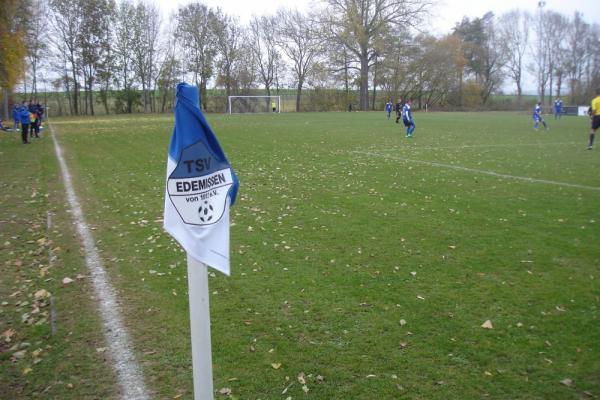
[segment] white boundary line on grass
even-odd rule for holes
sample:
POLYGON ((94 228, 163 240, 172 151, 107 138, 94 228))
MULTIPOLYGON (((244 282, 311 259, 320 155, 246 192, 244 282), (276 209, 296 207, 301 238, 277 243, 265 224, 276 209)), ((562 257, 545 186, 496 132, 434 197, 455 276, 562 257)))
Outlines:
POLYGON ((135 359, 129 337, 121 318, 116 293, 110 282, 92 235, 91 231, 86 222, 80 204, 73 187, 71 176, 64 158, 62 150, 55 136, 52 126, 48 125, 54 145, 57 158, 59 162, 66 191, 75 224, 84 248, 86 263, 91 274, 95 295, 98 302, 100 314, 103 321, 105 338, 111 360, 119 382, 121 398, 127 400, 141 400, 150 399, 144 381, 141 369, 135 359))
POLYGON ((442 146, 420 147, 420 149, 434 150, 441 149, 461 149, 478 148, 511 147, 526 147, 533 146, 538 147, 556 145, 581 145, 581 142, 549 142, 547 143, 526 143, 504 144, 492 144, 470 145, 442 146))
POLYGON ((372 152, 358 151, 351 151, 350 153, 367 155, 401 161, 426 165, 435 167, 452 169, 467 172, 488 175, 503 178, 525 181, 531 183, 539 183, 574 188, 590 190, 596 191, 600 191, 600 187, 591 186, 541 179, 504 174, 492 171, 475 169, 461 166, 428 161, 411 159, 407 158, 372 152))

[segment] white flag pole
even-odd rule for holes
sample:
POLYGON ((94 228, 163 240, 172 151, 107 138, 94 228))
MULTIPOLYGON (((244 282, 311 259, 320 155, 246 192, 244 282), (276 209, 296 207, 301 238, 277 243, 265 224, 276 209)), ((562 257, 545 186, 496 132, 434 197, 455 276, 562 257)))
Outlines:
POLYGON ((208 273, 206 265, 194 259, 188 253, 187 257, 189 301, 192 353, 194 397, 195 400, 213 400, 212 358, 211 347, 210 322, 209 296, 208 285, 208 273))

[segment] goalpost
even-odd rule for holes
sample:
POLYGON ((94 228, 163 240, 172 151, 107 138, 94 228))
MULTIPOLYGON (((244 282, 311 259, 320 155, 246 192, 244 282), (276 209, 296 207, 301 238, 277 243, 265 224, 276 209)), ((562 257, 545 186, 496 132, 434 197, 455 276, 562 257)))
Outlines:
POLYGON ((229 114, 250 113, 281 113, 281 96, 228 96, 228 108, 229 114))

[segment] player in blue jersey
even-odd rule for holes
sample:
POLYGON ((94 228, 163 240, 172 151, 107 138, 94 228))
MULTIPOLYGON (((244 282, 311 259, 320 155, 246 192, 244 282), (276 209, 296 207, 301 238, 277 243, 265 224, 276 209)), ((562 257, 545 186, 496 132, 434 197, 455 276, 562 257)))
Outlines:
POLYGON ((557 98, 554 103, 554 115, 555 119, 559 119, 561 118, 563 102, 562 101, 560 98, 557 98))
POLYGON ((549 129, 547 125, 542 116, 541 103, 542 102, 538 102, 535 107, 533 112, 534 128, 536 130, 538 130, 539 124, 541 122, 546 130, 548 130, 549 129))
POLYGON ((416 127, 412 115, 411 109, 412 99, 409 99, 404 105, 402 109, 402 117, 404 125, 406 128, 406 137, 411 138, 416 127))
POLYGON ((391 99, 386 103, 385 108, 385 110, 387 114, 387 118, 389 121, 391 114, 391 113, 393 106, 391 99))

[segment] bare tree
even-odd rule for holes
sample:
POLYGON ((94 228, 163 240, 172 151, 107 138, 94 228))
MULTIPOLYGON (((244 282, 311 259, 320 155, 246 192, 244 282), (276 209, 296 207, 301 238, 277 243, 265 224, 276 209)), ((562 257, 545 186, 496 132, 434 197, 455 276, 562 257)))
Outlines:
POLYGON ((586 52, 588 56, 586 60, 586 74, 587 91, 584 95, 589 98, 594 96, 596 90, 600 85, 600 26, 597 24, 593 24, 590 29, 586 42, 586 52))
POLYGON ((157 53, 157 45, 161 24, 161 20, 159 11, 156 5, 148 3, 138 3, 135 9, 134 41, 135 45, 132 49, 133 55, 133 63, 138 77, 142 86, 142 95, 144 112, 147 113, 154 108, 151 100, 150 91, 151 84, 156 74, 156 70, 155 66, 157 53))
POLYGON ((192 73, 194 82, 200 89, 200 94, 203 100, 202 103, 206 111, 206 89, 208 80, 213 76, 213 65, 217 51, 216 46, 217 39, 214 34, 215 31, 216 19, 213 11, 201 3, 191 3, 179 8, 176 19, 178 28, 176 33, 179 38, 188 61, 188 71, 192 73))
POLYGON ((530 14, 521 11, 517 9, 502 15, 498 20, 499 38, 500 43, 504 46, 505 62, 505 67, 507 74, 513 81, 517 88, 517 93, 518 101, 520 104, 523 91, 522 86, 525 58, 528 47, 531 18, 530 14))
POLYGON ((545 14, 546 14, 543 9, 545 2, 541 1, 538 4, 539 8, 538 10, 537 23, 533 23, 535 35, 535 43, 532 47, 532 51, 533 63, 531 64, 529 69, 536 74, 538 86, 538 93, 539 99, 543 104, 546 94, 546 89, 550 75, 549 73, 550 69, 548 55, 549 51, 547 46, 548 40, 548 32, 546 24, 544 24, 545 14))
POLYGON ((353 56, 352 58, 347 48, 340 43, 336 42, 327 43, 325 51, 326 55, 324 62, 326 63, 328 73, 331 74, 332 78, 334 84, 342 83, 345 95, 344 104, 344 108, 348 106, 352 102, 352 97, 350 91, 355 87, 355 83, 360 73, 360 66, 353 56))
POLYGON ((82 0, 80 3, 82 7, 82 23, 78 33, 76 43, 79 54, 81 71, 84 79, 85 99, 85 112, 94 115, 94 107, 93 90, 95 82, 97 69, 99 69, 104 62, 110 46, 111 32, 108 27, 112 22, 112 11, 115 7, 114 0, 82 0))
MULTIPOLYGON (((161 96, 160 112, 165 112, 168 102, 174 98, 174 90, 181 74, 181 63, 176 56, 177 50, 177 42, 174 34, 171 30, 167 35, 168 40, 162 44, 160 52, 163 54, 160 64, 157 69, 156 82, 155 86, 159 89, 161 96)), ((175 29, 175 24, 168 24, 169 29, 175 29)), ((171 108, 173 104, 169 103, 169 108, 171 108)))
POLYGON ((586 54, 586 43, 585 39, 589 31, 590 27, 583 19, 581 14, 576 11, 567 31, 566 39, 568 44, 567 55, 568 53, 567 76, 569 80, 571 100, 574 104, 579 100, 578 95, 581 91, 582 87, 582 80, 584 69, 586 54))
POLYGON ((268 17, 264 16, 260 17, 253 16, 250 22, 249 31, 250 29, 249 37, 252 47, 252 53, 258 69, 259 75, 264 85, 268 95, 271 95, 271 88, 276 82, 276 73, 281 62, 281 57, 277 50, 275 38, 276 30, 276 24, 274 16, 268 17))
POLYGON ((233 89, 237 86, 236 79, 236 70, 241 62, 244 60, 243 55, 242 37, 245 36, 244 31, 237 20, 224 14, 219 10, 215 13, 217 22, 216 27, 218 58, 217 64, 218 68, 218 83, 225 87, 225 94, 227 99, 231 94, 233 89))
POLYGON ((78 75, 80 67, 79 63, 78 40, 79 32, 83 23, 82 12, 80 5, 69 0, 51 0, 53 35, 51 35, 51 41, 55 44, 58 54, 63 58, 65 89, 71 95, 69 101, 70 109, 70 113, 75 115, 79 114, 79 86, 78 75))
POLYGON ((133 110, 133 105, 138 101, 138 97, 134 90, 135 84, 137 78, 132 50, 135 45, 135 8, 132 2, 128 0, 123 0, 118 6, 114 22, 115 34, 115 39, 113 44, 115 65, 113 74, 118 90, 116 99, 115 110, 118 112, 131 113, 133 110))
POLYGON ((38 69, 39 63, 43 56, 47 48, 46 41, 47 26, 48 22, 46 18, 48 5, 46 0, 32 0, 30 6, 31 9, 29 13, 32 17, 29 20, 26 44, 27 48, 27 57, 31 72, 31 93, 37 98, 37 89, 38 69))
POLYGON ((546 32, 544 45, 547 49, 548 65, 548 84, 549 92, 548 103, 552 102, 554 83, 553 81, 556 76, 558 83, 557 91, 560 95, 560 87, 562 84, 562 78, 564 65, 566 58, 566 51, 563 40, 559 40, 568 29, 568 20, 562 15, 556 12, 550 11, 546 13, 544 23, 546 32))
POLYGON ((323 36, 320 31, 320 26, 315 18, 306 16, 297 10, 292 10, 280 9, 277 14, 277 28, 276 33, 277 43, 281 50, 292 61, 292 69, 297 90, 296 97, 296 112, 300 111, 302 90, 305 84, 307 76, 314 68, 318 60, 318 56, 322 50, 323 36))
POLYGON ((360 63, 360 108, 367 111, 369 106, 368 93, 369 66, 380 51, 381 37, 392 26, 403 26, 408 27, 417 25, 425 14, 431 2, 424 0, 326 0, 328 7, 325 13, 324 22, 329 28, 331 36, 337 41, 343 44, 360 63))

